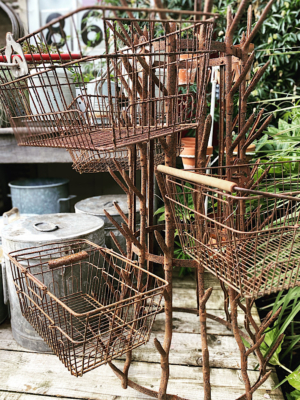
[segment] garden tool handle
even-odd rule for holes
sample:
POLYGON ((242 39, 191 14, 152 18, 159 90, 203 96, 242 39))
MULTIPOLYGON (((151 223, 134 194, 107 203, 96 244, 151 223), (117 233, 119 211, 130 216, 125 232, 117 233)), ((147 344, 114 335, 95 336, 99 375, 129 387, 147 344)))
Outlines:
POLYGON ((49 268, 51 269, 62 266, 74 263, 82 260, 87 258, 89 256, 87 252, 86 251, 82 251, 80 252, 62 257, 54 260, 50 260, 48 263, 49 268))
POLYGON ((163 173, 169 175, 192 182, 197 184, 204 185, 220 189, 231 193, 235 191, 236 183, 205 175, 201 175, 196 173, 188 172, 187 171, 174 168, 161 165, 158 165, 157 168, 158 171, 163 173))

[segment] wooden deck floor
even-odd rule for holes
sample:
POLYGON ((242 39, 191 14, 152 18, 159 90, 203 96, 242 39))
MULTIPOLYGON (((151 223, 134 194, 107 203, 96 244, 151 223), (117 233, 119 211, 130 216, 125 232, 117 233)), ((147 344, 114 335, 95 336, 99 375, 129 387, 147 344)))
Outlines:
MULTIPOLYGON (((0 400, 53 400, 58 398, 62 400, 70 399, 93 400, 133 400, 150 398, 129 388, 125 391, 121 387, 120 382, 108 366, 102 366, 86 374, 80 378, 72 377, 55 355, 33 353, 19 346, 13 339, 9 323, 0 325, 0 400)), ((203 400, 202 383, 202 370, 201 345, 198 316, 184 313, 174 313, 174 332, 170 356, 171 372, 168 392, 193 400, 203 400)), ((208 325, 212 391, 212 400, 234 400, 243 393, 243 384, 239 368, 239 354, 237 346, 231 332, 221 325, 209 320, 208 325)), ((136 349, 133 353, 133 362, 130 369, 129 375, 131 379, 154 390, 158 389, 160 373, 159 355, 155 349, 153 342, 153 337, 163 340, 164 315, 158 315, 150 341, 147 345, 136 349)), ((174 306, 196 307, 195 283, 191 277, 180 281, 174 280, 174 306)), ((206 273, 206 285, 214 288, 213 293, 207 305, 208 312, 220 316, 224 316, 222 309, 223 295, 218 282, 212 275, 206 273)), ((275 371, 268 380, 254 395, 254 400, 284 400, 280 389, 272 390, 278 381, 275 371)), ((249 362, 250 378, 254 381, 258 374, 254 369, 257 363, 253 355, 249 362)), ((116 365, 122 367, 122 361, 115 361, 116 365)), ((239 323, 243 326, 242 314, 239 323)), ((259 321, 257 312, 254 320, 259 321)))

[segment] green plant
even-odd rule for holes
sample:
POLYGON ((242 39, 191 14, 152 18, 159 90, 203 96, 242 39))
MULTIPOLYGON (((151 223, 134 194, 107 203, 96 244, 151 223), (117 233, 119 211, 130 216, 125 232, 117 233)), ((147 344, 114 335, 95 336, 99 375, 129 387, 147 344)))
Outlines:
POLYGON ((278 119, 277 127, 269 126, 262 137, 256 142, 255 154, 255 158, 266 159, 272 161, 277 161, 300 160, 300 149, 299 145, 300 141, 300 109, 297 104, 284 113, 282 119, 278 119))
MULTIPOLYGON (((187 204, 188 207, 193 210, 194 208, 194 204, 190 188, 193 187, 189 184, 187 182, 184 188, 184 193, 179 195, 179 201, 183 204, 187 204)), ((179 237, 180 233, 176 228, 174 238, 174 254, 175 258, 180 259, 190 259, 190 257, 184 252, 181 244, 179 240, 175 239, 179 237)), ((189 219, 194 217, 194 215, 188 212, 182 214, 182 207, 175 207, 176 216, 183 220, 187 221, 189 219)), ((162 206, 155 211, 154 215, 159 216, 158 221, 159 222, 165 221, 165 205, 162 206)), ((181 267, 179 272, 179 276, 182 276, 191 272, 191 268, 187 268, 181 267)), ((179 189, 176 185, 176 189, 179 193, 179 189)))
MULTIPOLYGON (((292 2, 284 0, 278 0, 272 4, 272 9, 262 26, 259 33, 255 36, 254 41, 256 56, 256 61, 254 65, 253 74, 261 66, 269 60, 270 64, 261 80, 249 99, 249 101, 262 100, 270 100, 270 94, 274 98, 282 97, 282 94, 297 94, 300 81, 298 72, 299 66, 299 57, 297 56, 300 50, 300 0, 296 0, 292 2)), ((228 6, 231 6, 235 13, 239 2, 231 0, 220 0, 212 9, 220 14, 215 31, 217 36, 222 38, 226 29, 226 15, 228 6)), ((252 3, 254 14, 253 26, 258 21, 267 3, 267 0, 257 0, 252 3)), ((246 15, 243 15, 239 25, 240 28, 236 31, 234 38, 234 43, 239 43, 243 31, 246 24, 246 15)))
POLYGON ((284 371, 285 378, 275 387, 278 387, 284 384, 288 384, 288 392, 290 392, 293 387, 293 391, 287 396, 289 400, 299 399, 300 389, 300 366, 297 357, 294 357, 296 349, 299 349, 300 339, 300 335, 295 334, 295 327, 298 323, 297 318, 300 312, 300 287, 295 287, 286 292, 279 292, 274 301, 264 307, 260 308, 260 310, 266 311, 271 308, 273 315, 281 306, 281 310, 278 318, 274 323, 272 327, 266 330, 265 335, 265 339, 260 348, 263 355, 266 355, 272 348, 280 335, 284 334, 284 338, 270 360, 270 364, 278 367, 284 371))

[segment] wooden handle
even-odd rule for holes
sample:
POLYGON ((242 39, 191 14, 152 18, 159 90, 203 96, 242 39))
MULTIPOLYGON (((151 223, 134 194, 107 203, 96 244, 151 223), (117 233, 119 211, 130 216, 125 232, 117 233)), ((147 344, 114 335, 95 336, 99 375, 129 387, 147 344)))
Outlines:
POLYGON ((188 172, 187 171, 169 167, 161 165, 160 164, 157 168, 158 171, 163 173, 169 175, 183 179, 197 184, 204 185, 217 188, 231 193, 235 191, 236 183, 220 179, 205 175, 201 175, 196 173, 188 172))
POLYGON ((89 256, 87 252, 85 251, 81 251, 81 252, 74 254, 68 255, 54 260, 50 260, 48 263, 49 268, 51 269, 62 266, 74 263, 82 260, 88 257, 89 256))

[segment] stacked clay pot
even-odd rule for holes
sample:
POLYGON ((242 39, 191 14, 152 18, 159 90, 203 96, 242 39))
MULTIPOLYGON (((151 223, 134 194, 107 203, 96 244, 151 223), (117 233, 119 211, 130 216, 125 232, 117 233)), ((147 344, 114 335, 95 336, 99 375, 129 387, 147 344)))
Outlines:
MULTIPOLYGON (((182 161, 184 169, 194 169, 195 167, 195 156, 196 138, 192 137, 186 137, 181 139, 181 143, 180 156, 182 159, 182 161)), ((212 146, 208 146, 206 155, 211 155, 213 152, 213 148, 212 146)))

